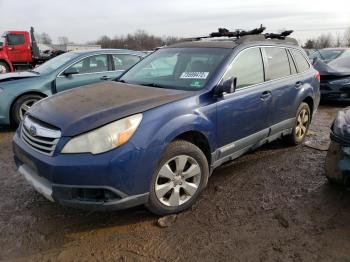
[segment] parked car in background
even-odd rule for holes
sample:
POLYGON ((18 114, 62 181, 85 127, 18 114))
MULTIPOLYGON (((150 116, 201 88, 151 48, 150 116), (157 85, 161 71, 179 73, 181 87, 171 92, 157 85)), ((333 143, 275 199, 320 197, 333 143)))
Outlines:
POLYGON ((52 59, 30 71, 4 74, 0 76, 0 125, 7 125, 11 123, 19 124, 24 115, 33 104, 45 97, 73 88, 108 80, 114 80, 120 76, 123 72, 138 62, 144 57, 144 53, 135 51, 116 49, 100 49, 102 50, 84 51, 75 51, 63 54, 52 59))
POLYGON ((346 186, 350 186, 350 127, 350 108, 348 107, 343 110, 339 111, 332 125, 331 130, 330 139, 331 137, 331 143, 327 153, 326 159, 325 172, 327 178, 330 182, 346 186))
MULTIPOLYGON (((179 212, 190 207, 204 189, 213 170, 225 162, 236 158, 248 151, 279 138, 283 138, 289 143, 295 145, 302 143, 306 135, 313 115, 316 111, 319 103, 319 74, 310 64, 305 53, 293 39, 277 40, 271 39, 274 35, 255 35, 251 37, 244 31, 239 39, 185 42, 162 48, 149 55, 129 70, 116 82, 101 83, 61 93, 39 102, 29 110, 14 137, 14 153, 19 172, 42 194, 50 200, 66 205, 97 210, 118 209, 144 204, 154 213, 161 215, 179 212)), ((221 29, 218 34, 240 34, 236 31, 231 33, 221 29)), ((283 38, 282 34, 275 37, 283 38)))
POLYGON ((350 55, 350 48, 327 48, 323 49, 316 49, 310 54, 309 58, 312 60, 314 60, 316 58, 326 63, 327 63, 335 59, 345 57, 349 57, 350 55))
POLYGON ((339 101, 350 102, 350 56, 345 56, 333 60, 328 63, 326 63, 321 60, 317 59, 313 64, 314 68, 320 72, 321 78, 321 83, 320 87, 321 91, 321 96, 322 100, 327 101, 339 101))

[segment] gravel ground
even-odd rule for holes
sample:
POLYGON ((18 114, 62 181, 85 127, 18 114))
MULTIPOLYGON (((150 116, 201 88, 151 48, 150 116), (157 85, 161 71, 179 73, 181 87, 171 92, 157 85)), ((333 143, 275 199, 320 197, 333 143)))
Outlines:
POLYGON ((0 261, 7 261, 350 261, 350 192, 342 188, 330 185, 324 177, 324 164, 326 153, 323 149, 329 143, 329 126, 340 106, 321 106, 314 119, 307 138, 308 144, 321 150, 304 145, 288 147, 278 140, 217 169, 209 180, 209 185, 192 209, 161 221, 169 226, 161 229, 157 224, 157 218, 141 207, 119 212, 99 213, 90 213, 63 207, 47 201, 33 190, 16 171, 12 158, 11 143, 14 130, 0 130, 0 261))

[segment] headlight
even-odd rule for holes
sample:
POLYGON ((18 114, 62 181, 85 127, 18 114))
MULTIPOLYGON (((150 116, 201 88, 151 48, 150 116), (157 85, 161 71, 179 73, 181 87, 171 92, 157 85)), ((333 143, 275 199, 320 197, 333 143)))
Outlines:
POLYGON ((329 82, 330 84, 341 85, 350 85, 350 78, 344 78, 342 79, 334 80, 329 82))
POLYGON ((113 122, 97 129, 73 138, 65 145, 61 153, 88 153, 97 154, 105 152, 113 149, 122 145, 128 141, 132 136, 138 127, 142 119, 142 114, 138 114, 113 122))

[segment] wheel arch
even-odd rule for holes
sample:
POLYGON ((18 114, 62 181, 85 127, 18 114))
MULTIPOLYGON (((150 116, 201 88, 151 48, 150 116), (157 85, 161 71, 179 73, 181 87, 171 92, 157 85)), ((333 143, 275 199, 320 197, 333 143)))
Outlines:
POLYGON ((312 97, 310 96, 308 96, 304 98, 302 102, 306 103, 306 105, 307 103, 310 109, 310 111, 311 119, 314 111, 314 101, 312 97))
POLYGON ((15 97, 11 103, 8 114, 9 114, 9 118, 12 125, 14 122, 13 116, 12 111, 13 113, 13 108, 16 102, 22 97, 26 95, 39 95, 43 97, 44 98, 48 96, 48 95, 42 92, 36 91, 29 91, 22 93, 15 97))
POLYGON ((0 62, 4 62, 8 67, 11 73, 12 72, 14 71, 13 68, 12 64, 7 60, 2 58, 1 57, 0 62))
POLYGON ((207 137, 202 133, 198 131, 194 130, 190 130, 177 135, 177 136, 173 138, 171 142, 175 141, 176 140, 183 140, 191 143, 195 145, 203 152, 207 159, 209 167, 211 164, 211 149, 209 141, 207 137))

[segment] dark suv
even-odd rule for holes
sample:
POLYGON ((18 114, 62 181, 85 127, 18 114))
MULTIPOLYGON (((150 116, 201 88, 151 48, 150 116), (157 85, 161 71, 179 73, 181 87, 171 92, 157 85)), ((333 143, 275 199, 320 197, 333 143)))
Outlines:
POLYGON ((205 187, 213 170, 224 162, 235 159, 246 152, 275 139, 282 138, 295 145, 300 144, 305 137, 312 117, 318 106, 320 97, 318 72, 312 68, 303 50, 290 38, 270 39, 267 34, 238 36, 224 40, 211 39, 186 42, 159 49, 134 66, 116 82, 107 82, 65 92, 40 101, 29 110, 14 137, 14 152, 19 171, 35 188, 47 198, 65 205, 88 208, 97 210, 118 209, 144 204, 155 214, 167 214, 181 211, 191 206, 205 187))

